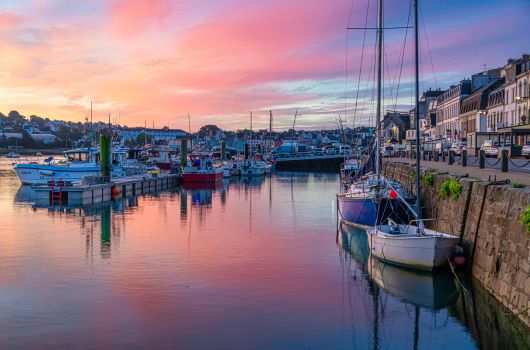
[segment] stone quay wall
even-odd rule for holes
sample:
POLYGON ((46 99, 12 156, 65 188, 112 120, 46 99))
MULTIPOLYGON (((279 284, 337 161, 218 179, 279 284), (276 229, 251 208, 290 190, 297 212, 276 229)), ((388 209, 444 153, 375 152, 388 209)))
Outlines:
MULTIPOLYGON (((422 178, 427 170, 432 176, 433 184, 429 186, 422 180, 422 212, 424 218, 437 218, 442 220, 425 224, 435 229, 461 237, 466 256, 466 264, 472 275, 505 306, 530 328, 530 235, 527 231, 527 226, 520 222, 520 218, 526 207, 530 205, 530 188, 513 188, 509 185, 494 184, 473 178, 459 178, 450 174, 422 168, 422 178), (456 201, 452 198, 440 199, 439 190, 442 183, 452 177, 458 179, 464 190, 456 201)), ((415 177, 415 168, 413 164, 388 161, 382 166, 385 177, 396 180, 416 194, 415 177)))

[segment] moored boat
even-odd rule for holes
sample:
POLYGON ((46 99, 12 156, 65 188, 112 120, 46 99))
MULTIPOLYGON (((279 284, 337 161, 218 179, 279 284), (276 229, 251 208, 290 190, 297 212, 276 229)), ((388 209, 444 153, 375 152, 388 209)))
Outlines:
POLYGON ((376 226, 375 228, 368 230, 368 240, 370 252, 373 256, 385 262, 401 266, 409 267, 417 269, 428 270, 441 266, 447 263, 452 256, 454 249, 458 243, 459 239, 458 237, 424 228, 419 228, 415 225, 407 225, 392 224, 376 226))
MULTIPOLYGON (((430 270, 448 263, 459 241, 459 237, 425 228, 421 210, 421 176, 416 176, 416 211, 409 206, 410 210, 417 218, 407 225, 401 225, 391 222, 386 225, 377 225, 372 229, 368 231, 368 241, 371 254, 382 261, 397 265, 426 270, 430 270)), ((415 107, 414 111, 415 129, 419 131, 419 82, 418 20, 418 7, 417 0, 414 7, 415 53, 415 107)), ((416 155, 416 174, 421 174, 420 157, 416 155)), ((415 133, 415 149, 420 150, 420 140, 419 133, 415 133)), ((382 25, 381 16, 378 22, 379 29, 382 25)), ((398 194, 399 199, 406 203, 398 194)))
POLYGON ((389 182, 380 175, 379 180, 376 175, 369 175, 349 185, 346 191, 337 195, 337 204, 341 221, 351 225, 368 228, 373 227, 376 223, 383 222, 390 218, 391 219, 397 220, 408 216, 407 207, 397 199, 398 195, 407 200, 411 200, 412 196, 398 183, 393 181, 389 182), (392 186, 388 185, 392 182, 392 186))
POLYGON ((213 161, 210 157, 208 153, 194 153, 190 155, 187 164, 184 168, 182 178, 184 183, 193 182, 203 182, 207 183, 211 182, 215 182, 223 178, 223 169, 215 165, 213 161))
MULTIPOLYGON (((36 161, 22 162, 14 164, 13 169, 23 185, 42 185, 54 180, 59 180, 71 182, 78 182, 87 176, 96 176, 100 174, 99 157, 99 148, 82 149, 74 149, 63 152, 64 158, 60 160, 56 160, 51 156, 41 162, 36 161)), ((138 175, 146 170, 140 167, 136 159, 132 160, 127 158, 128 151, 124 150, 112 150, 111 177, 116 178, 131 175, 138 175)))

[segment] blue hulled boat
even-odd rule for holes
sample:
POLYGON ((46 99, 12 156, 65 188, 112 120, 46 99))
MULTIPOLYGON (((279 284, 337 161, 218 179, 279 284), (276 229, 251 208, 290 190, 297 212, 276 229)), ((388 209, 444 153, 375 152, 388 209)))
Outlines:
POLYGON ((397 200, 397 194, 403 198, 413 200, 413 198, 398 182, 386 180, 380 175, 379 181, 375 175, 371 175, 360 179, 352 183, 347 187, 346 191, 337 195, 338 208, 341 221, 351 225, 363 227, 373 227, 378 223, 383 222, 390 218, 396 221, 400 221, 409 216, 406 208, 401 201, 397 200), (396 194, 391 191, 397 192, 396 194))

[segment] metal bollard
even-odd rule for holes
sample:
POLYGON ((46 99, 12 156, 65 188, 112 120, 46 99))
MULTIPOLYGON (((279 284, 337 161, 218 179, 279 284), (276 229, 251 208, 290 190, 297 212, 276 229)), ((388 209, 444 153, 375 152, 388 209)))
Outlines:
POLYGON ((442 151, 441 153, 442 155, 442 161, 445 162, 446 160, 446 156, 445 152, 442 151))
POLYGON ((433 151, 434 153, 434 162, 438 162, 439 160, 439 152, 437 150, 433 151))
POLYGON ((454 151, 450 150, 449 152, 449 156, 448 165, 453 165, 454 163, 454 151))
POLYGON ((423 161, 426 161, 427 160, 426 153, 424 150, 422 153, 422 157, 423 161))
POLYGON ((504 172, 508 172, 508 162, 509 158, 508 154, 508 150, 502 150, 501 157, 501 171, 504 172))
POLYGON ((463 150, 461 151, 462 163, 462 167, 467 167, 467 150, 463 150))
POLYGON ((479 150, 479 167, 480 169, 484 169, 485 167, 485 154, 484 150, 479 150))
POLYGON ((429 162, 432 161, 432 151, 429 151, 428 154, 428 160, 429 162))

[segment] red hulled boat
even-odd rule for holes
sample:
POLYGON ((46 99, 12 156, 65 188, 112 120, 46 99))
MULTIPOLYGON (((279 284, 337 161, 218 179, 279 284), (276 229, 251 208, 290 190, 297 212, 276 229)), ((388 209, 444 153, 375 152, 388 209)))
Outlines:
POLYGON ((223 170, 221 167, 217 167, 208 153, 194 153, 189 155, 189 159, 183 171, 183 183, 212 183, 223 179, 223 170))

